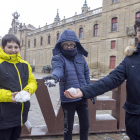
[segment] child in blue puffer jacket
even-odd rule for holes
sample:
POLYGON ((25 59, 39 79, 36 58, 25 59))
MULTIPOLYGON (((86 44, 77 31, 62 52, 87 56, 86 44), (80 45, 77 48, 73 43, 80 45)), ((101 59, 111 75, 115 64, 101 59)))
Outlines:
MULTIPOLYGON (((87 57, 88 53, 81 45, 79 40, 74 31, 70 30, 65 30, 60 37, 57 42, 54 49, 53 48, 52 67, 52 74, 43 78, 45 80, 49 80, 54 79, 55 83, 59 82, 60 93, 61 105, 63 109, 64 117, 64 140, 72 140, 72 131, 73 129, 74 117, 75 112, 76 110, 79 118, 80 128, 80 140, 88 140, 89 122, 89 116, 88 103, 87 99, 79 98, 74 100, 66 98, 64 94, 65 90, 66 90, 72 87, 74 88, 78 88, 88 84, 90 84, 89 69, 84 57, 85 56, 87 57)), ((56 85, 55 84, 50 82, 48 82, 47 86, 51 87, 56 85)), ((94 103, 94 99, 92 99, 93 101, 94 103)))

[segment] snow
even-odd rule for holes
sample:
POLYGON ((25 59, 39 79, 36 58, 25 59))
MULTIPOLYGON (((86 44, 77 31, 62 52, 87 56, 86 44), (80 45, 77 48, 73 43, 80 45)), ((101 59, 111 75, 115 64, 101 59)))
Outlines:
POLYGON ((104 120, 102 121, 107 120, 116 120, 114 117, 109 114, 97 114, 96 117, 96 118, 97 121, 104 120))
POLYGON ((96 79, 92 78, 90 80, 98 81, 100 79, 96 79))
POLYGON ((56 117, 61 106, 61 101, 59 99, 59 101, 55 110, 54 109, 55 113, 55 115, 56 117))
POLYGON ((29 131, 32 127, 31 123, 27 120, 25 123, 25 124, 29 131))
POLYGON ((76 89, 71 87, 71 88, 68 89, 68 91, 72 94, 76 94, 76 89))
POLYGON ((124 139, 129 139, 129 137, 128 136, 124 136, 124 139))
POLYGON ((48 80, 44 82, 46 86, 49 85, 57 86, 56 85, 55 80, 53 78, 52 80, 48 80))
POLYGON ((18 94, 16 94, 15 98, 16 102, 22 102, 20 103, 25 102, 30 100, 30 94, 26 91, 23 90, 23 91, 18 92, 18 94))
POLYGON ((97 96, 97 100, 115 100, 107 96, 97 96))

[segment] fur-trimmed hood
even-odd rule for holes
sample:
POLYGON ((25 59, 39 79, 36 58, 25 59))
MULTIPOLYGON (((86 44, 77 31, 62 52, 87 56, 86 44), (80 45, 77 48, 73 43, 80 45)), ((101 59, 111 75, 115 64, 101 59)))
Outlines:
POLYGON ((127 46, 124 52, 124 53, 126 56, 130 56, 136 51, 136 47, 132 46, 127 46))
POLYGON ((124 52, 126 56, 130 56, 134 53, 139 53, 140 55, 140 40, 137 44, 137 47, 131 46, 127 46, 124 52))

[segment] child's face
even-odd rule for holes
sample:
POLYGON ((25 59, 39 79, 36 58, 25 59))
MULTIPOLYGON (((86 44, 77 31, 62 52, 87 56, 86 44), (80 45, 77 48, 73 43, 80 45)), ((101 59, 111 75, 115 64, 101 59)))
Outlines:
POLYGON ((74 48, 75 45, 71 42, 68 42, 63 44, 63 49, 69 49, 69 50, 74 48))
POLYGON ((140 42, 140 27, 137 27, 137 37, 140 42))
POLYGON ((9 55, 13 54, 16 54, 20 52, 20 50, 19 45, 15 42, 11 41, 13 42, 7 42, 6 46, 1 48, 3 49, 3 51, 7 54, 11 54, 9 55))

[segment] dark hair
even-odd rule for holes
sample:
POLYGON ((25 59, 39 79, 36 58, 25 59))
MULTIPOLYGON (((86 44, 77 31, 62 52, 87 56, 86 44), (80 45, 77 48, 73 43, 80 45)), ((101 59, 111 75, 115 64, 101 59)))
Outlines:
POLYGON ((6 34, 2 39, 2 47, 5 47, 7 44, 7 42, 12 42, 12 41, 16 43, 16 45, 17 43, 20 48, 20 41, 19 40, 15 35, 11 34, 6 34))
POLYGON ((135 22, 134 27, 135 31, 137 28, 138 27, 140 27, 140 18, 138 18, 135 22))

